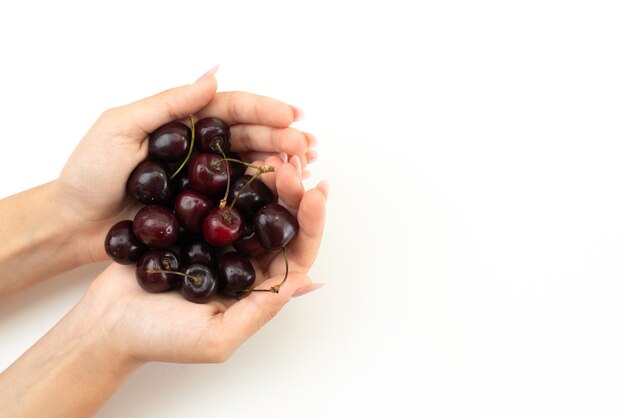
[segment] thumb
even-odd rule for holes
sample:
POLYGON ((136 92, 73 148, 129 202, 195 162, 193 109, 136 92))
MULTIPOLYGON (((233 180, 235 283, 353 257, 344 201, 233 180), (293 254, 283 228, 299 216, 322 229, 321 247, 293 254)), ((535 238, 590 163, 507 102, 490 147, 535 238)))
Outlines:
POLYGON ((113 118, 124 133, 134 138, 142 138, 154 131, 159 127, 169 122, 185 118, 206 106, 212 99, 216 93, 217 85, 215 77, 211 75, 197 81, 196 83, 166 90, 157 94, 112 110, 114 114, 113 118))

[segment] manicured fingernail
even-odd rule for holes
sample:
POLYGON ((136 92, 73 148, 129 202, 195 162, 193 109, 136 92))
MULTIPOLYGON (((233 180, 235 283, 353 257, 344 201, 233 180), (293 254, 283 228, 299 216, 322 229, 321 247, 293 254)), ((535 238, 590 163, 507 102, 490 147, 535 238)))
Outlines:
POLYGON ((299 297, 319 289, 325 285, 324 283, 313 283, 311 284, 303 287, 295 291, 292 295, 292 297, 299 297))
POLYGON ((317 152, 313 150, 310 150, 306 152, 307 162, 310 163, 311 163, 317 160, 318 156, 317 152))
POLYGON ((304 119, 304 111, 301 109, 295 106, 291 106, 293 110, 294 114, 294 121, 299 121, 303 119, 304 119))
POLYGON ((327 197, 328 197, 329 189, 329 185, 328 181, 324 180, 317 185, 317 188, 327 197))
POLYGON ((287 163, 288 161, 288 156, 286 152, 280 152, 278 156, 284 163, 287 163))
POLYGON ((294 155, 291 159, 291 164, 295 166, 296 168, 299 179, 302 179, 302 167, 300 158, 296 155, 294 155))
POLYGON ((308 141, 309 147, 313 147, 317 145, 318 142, 316 136, 312 134, 308 133, 305 133, 305 137, 306 136, 308 141))
POLYGON ((209 70, 199 78, 197 79, 195 83, 197 83, 210 77, 215 74, 218 70, 219 69, 219 65, 220 64, 216 65, 209 70))

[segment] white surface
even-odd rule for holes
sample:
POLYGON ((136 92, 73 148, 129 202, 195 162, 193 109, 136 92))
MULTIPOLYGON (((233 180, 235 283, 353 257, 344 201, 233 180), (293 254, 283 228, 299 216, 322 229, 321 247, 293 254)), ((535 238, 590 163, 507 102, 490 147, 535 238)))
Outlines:
MULTIPOLYGON (((220 90, 247 90, 279 98, 304 108, 308 116, 298 126, 319 136, 319 155, 309 187, 325 177, 331 184, 327 230, 313 279, 328 283, 324 289, 295 301, 223 365, 151 364, 133 375, 97 416, 102 417, 319 417, 376 415, 422 417, 616 417, 625 415, 626 229, 626 105, 625 14, 620 1, 419 2, 406 10, 400 1, 339 3, 251 2, 169 2, 165 5, 108 1, 100 4, 59 2, 5 2, 0 5, 2 142, 0 196, 5 196, 55 178, 75 145, 102 110, 190 81, 218 62, 220 90)), ((0 305, 0 368, 5 368, 54 324, 77 301, 102 266, 86 266, 27 291, 0 305)))

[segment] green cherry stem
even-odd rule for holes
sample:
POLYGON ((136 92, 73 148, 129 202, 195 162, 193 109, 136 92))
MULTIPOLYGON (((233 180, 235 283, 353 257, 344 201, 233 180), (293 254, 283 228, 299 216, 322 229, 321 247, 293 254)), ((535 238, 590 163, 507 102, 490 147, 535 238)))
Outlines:
POLYGON ((231 158, 226 158, 226 157, 222 160, 239 163, 247 167, 249 167, 254 168, 258 170, 262 173, 274 172, 275 170, 273 166, 268 164, 262 165, 261 166, 254 164, 245 162, 237 159, 231 158))
POLYGON ((229 207, 231 210, 234 206, 234 205, 243 191, 248 187, 249 187, 251 183, 255 180, 261 175, 261 171, 260 170, 256 172, 255 172, 253 176, 246 182, 238 192, 236 192, 235 196, 231 203, 229 207))
POLYGON ((183 168, 186 165, 190 158, 193 150, 195 139, 195 124, 193 115, 190 115, 191 133, 191 138, 190 147, 187 155, 185 159, 175 172, 170 176, 170 179, 173 179, 183 168))
POLYGON ((241 291, 237 296, 241 296, 248 293, 255 292, 264 292, 275 293, 275 294, 279 293, 281 287, 286 283, 288 275, 289 270, 288 265, 288 258, 286 246, 282 248, 284 257, 285 263, 286 268, 284 276, 282 280, 279 284, 273 286, 267 289, 258 289, 248 288, 241 291))
POLYGON ((175 271, 163 270, 153 269, 149 269, 145 272, 149 274, 154 273, 161 273, 172 274, 190 278, 196 286, 202 284, 202 280, 200 277, 180 272, 175 271))
MULTIPOLYGON (((226 204, 230 189, 231 178, 230 177, 230 168, 228 163, 229 159, 226 156, 218 140, 214 144, 223 158, 223 159, 219 161, 224 161, 226 165, 227 185, 224 197, 220 202, 219 207, 224 208, 226 204)), ((232 209, 232 204, 230 208, 232 209)))

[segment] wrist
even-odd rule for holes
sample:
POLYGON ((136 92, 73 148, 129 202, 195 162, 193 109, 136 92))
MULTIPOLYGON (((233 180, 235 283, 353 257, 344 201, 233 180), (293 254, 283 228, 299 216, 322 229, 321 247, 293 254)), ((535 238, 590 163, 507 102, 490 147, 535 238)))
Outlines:
MULTIPOLYGON (((105 260, 105 256, 103 248, 93 248, 93 242, 98 241, 99 233, 98 228, 94 228, 92 223, 88 223, 77 213, 78 209, 73 206, 65 191, 66 187, 60 184, 58 179, 49 183, 51 201, 54 208, 54 214, 57 224, 61 226, 61 233, 67 238, 63 244, 63 249, 75 262, 75 267, 105 260)), ((104 238, 103 236, 98 242, 103 242, 104 238)))
POLYGON ((97 306, 87 299, 82 299, 73 309, 33 346, 0 375, 0 385, 3 389, 0 398, 0 409, 8 416, 86 416, 93 416, 135 369, 142 365, 127 356, 120 355, 110 343, 100 318, 102 317, 97 306), (63 396, 58 396, 61 387, 63 396))
POLYGON ((81 335, 79 351, 88 358, 92 358, 94 367, 101 369, 115 378, 124 379, 135 370, 146 363, 138 359, 123 350, 123 346, 118 339, 116 329, 116 320, 109 312, 108 305, 94 294, 94 290, 90 288, 80 301, 68 314, 64 321, 67 319, 67 328, 72 335, 81 335))

